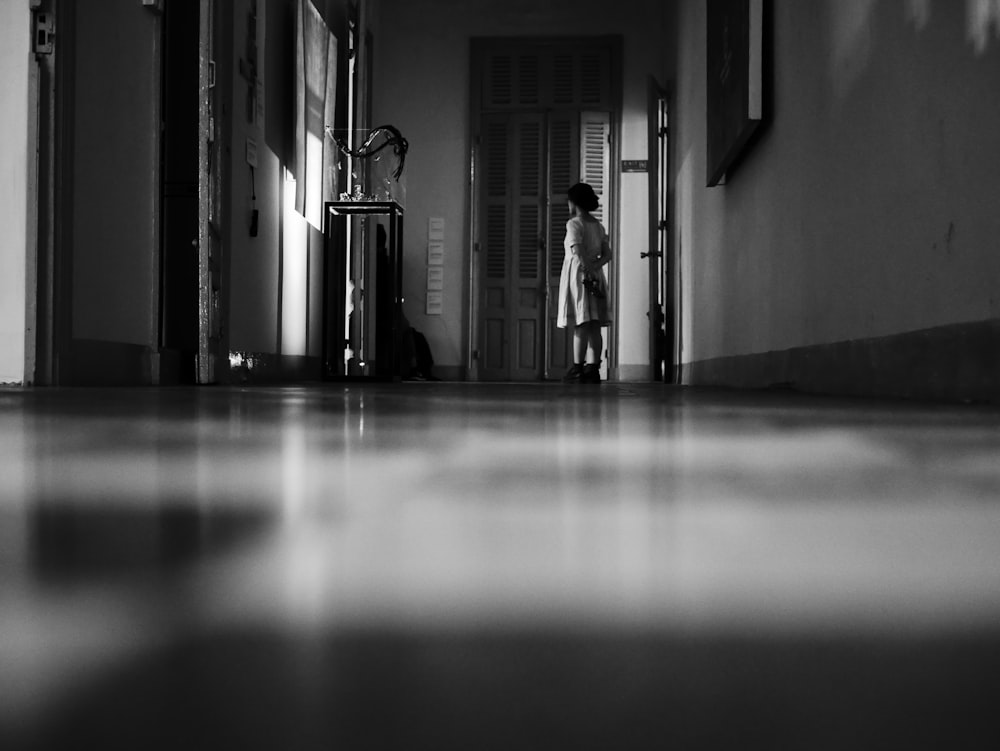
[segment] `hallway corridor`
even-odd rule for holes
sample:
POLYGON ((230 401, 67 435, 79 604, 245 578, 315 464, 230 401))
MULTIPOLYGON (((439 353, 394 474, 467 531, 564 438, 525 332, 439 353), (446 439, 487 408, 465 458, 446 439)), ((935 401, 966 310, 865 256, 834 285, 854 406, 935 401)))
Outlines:
POLYGON ((236 388, 0 390, 0 748, 7 749, 615 749, 994 749, 1000 747, 1000 411, 996 407, 939 405, 630 384, 587 386, 432 383, 236 388))

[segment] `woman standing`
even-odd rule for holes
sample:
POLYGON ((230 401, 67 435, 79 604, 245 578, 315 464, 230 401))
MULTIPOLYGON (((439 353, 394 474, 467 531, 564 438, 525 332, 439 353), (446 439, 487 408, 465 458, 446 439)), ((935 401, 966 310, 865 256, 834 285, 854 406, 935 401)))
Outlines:
POLYGON ((571 217, 567 223, 564 243, 565 254, 560 278, 557 327, 566 328, 571 317, 574 321, 573 340, 574 363, 563 378, 563 382, 600 383, 600 359, 603 346, 602 327, 610 323, 607 280, 603 268, 610 260, 612 254, 605 228, 591 214, 600 204, 590 184, 578 183, 569 189, 568 198, 571 217))

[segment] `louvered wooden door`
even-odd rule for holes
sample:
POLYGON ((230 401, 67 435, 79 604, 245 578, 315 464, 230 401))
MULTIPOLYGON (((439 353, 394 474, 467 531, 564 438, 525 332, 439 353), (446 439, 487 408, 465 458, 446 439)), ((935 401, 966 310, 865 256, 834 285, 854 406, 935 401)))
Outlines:
POLYGON ((484 124, 485 144, 484 182, 486 186, 485 218, 484 328, 483 332, 484 378, 498 380, 538 380, 542 374, 542 318, 544 311, 544 285, 543 270, 544 242, 543 227, 545 192, 544 179, 544 117, 539 114, 499 115, 487 116, 484 124))
POLYGON ((566 222, 570 219, 567 189, 578 181, 580 173, 579 146, 579 114, 574 112, 556 114, 551 117, 548 135, 549 157, 550 210, 548 220, 547 235, 549 252, 547 267, 550 303, 548 307, 546 358, 550 377, 560 377, 573 363, 572 328, 561 329, 557 327, 560 276, 565 254, 564 243, 566 222))
POLYGON ((479 126, 480 150, 479 198, 480 278, 480 377, 484 380, 538 380, 544 377, 559 378, 572 362, 572 329, 557 329, 559 279, 564 256, 563 241, 569 216, 566 192, 574 182, 588 181, 602 198, 609 194, 610 76, 611 49, 597 44, 521 42, 486 42, 476 51, 480 79, 479 126))

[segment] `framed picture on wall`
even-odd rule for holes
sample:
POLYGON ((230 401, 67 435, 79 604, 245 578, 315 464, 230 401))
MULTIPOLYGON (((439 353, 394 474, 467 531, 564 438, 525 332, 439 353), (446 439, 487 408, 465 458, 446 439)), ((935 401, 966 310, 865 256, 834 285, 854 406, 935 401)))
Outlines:
POLYGON ((707 0, 707 183, 709 187, 724 183, 728 173, 747 147, 763 120, 763 48, 764 0, 707 0))

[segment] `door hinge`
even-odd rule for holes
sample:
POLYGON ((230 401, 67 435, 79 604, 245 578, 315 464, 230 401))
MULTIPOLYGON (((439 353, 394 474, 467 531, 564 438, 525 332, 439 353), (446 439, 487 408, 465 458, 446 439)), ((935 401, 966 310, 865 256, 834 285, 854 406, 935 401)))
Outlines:
POLYGON ((54 15, 51 11, 32 10, 33 21, 32 28, 33 34, 32 49, 35 55, 48 55, 53 53, 54 49, 55 25, 54 15))
POLYGON ((480 251, 480 244, 479 242, 475 242, 473 248, 473 249, 475 253, 479 253, 480 251))

